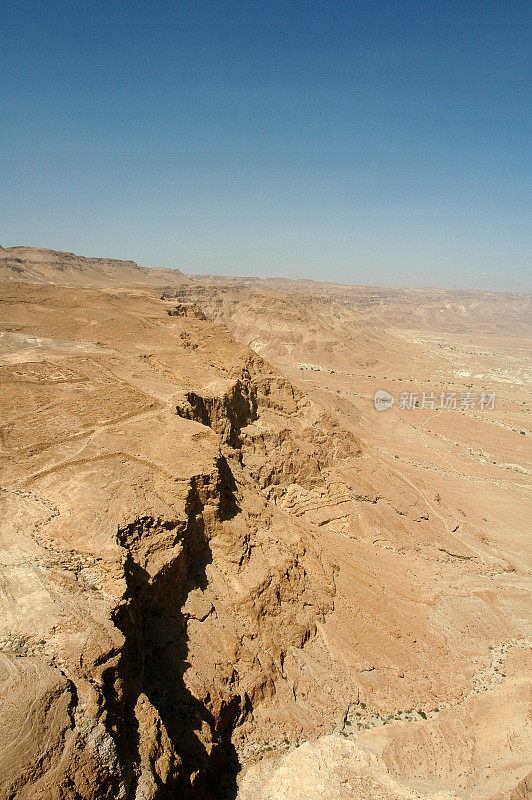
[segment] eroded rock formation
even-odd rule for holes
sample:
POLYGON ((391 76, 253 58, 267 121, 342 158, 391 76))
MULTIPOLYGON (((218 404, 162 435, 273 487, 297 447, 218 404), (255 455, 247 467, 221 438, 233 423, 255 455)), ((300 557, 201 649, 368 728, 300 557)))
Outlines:
POLYGON ((306 392, 246 346, 237 342, 213 311, 210 289, 207 315, 185 297, 161 299, 145 289, 91 290, 9 283, 1 288, 0 565, 0 797, 16 800, 38 796, 46 800, 117 798, 136 800, 236 798, 241 772, 243 799, 282 798, 287 775, 307 774, 309 792, 314 785, 307 759, 323 762, 331 799, 358 794, 416 797, 407 780, 431 778, 431 790, 497 796, 504 790, 527 796, 525 653, 529 653, 526 574, 517 545, 504 550, 472 531, 448 499, 409 479, 364 444, 344 407, 315 391, 306 392), (486 741, 476 728, 497 708, 504 737, 486 741), (501 754, 497 781, 482 772, 492 745, 501 754), (467 778, 443 752, 469 759, 467 778), (467 724, 467 736, 458 741, 453 730, 458 714, 467 724), (514 705, 512 719, 501 711, 514 705))

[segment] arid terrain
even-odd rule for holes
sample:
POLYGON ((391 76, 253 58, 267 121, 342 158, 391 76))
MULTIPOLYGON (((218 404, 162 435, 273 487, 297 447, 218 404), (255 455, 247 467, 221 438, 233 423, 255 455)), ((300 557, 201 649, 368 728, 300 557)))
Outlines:
POLYGON ((524 800, 532 796, 531 683, 532 664, 530 455, 530 389, 531 299, 530 295, 346 286, 299 281, 215 278, 21 246, 0 251, 0 800, 165 800, 524 800), (381 412, 373 405, 376 390, 388 391, 395 403, 381 412))

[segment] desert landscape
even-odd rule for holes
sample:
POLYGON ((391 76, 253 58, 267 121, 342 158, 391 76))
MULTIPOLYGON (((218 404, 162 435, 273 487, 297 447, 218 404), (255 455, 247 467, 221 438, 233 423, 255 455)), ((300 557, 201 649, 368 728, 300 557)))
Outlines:
POLYGON ((0 720, 0 800, 165 800, 524 800, 532 796, 531 679, 532 658, 530 497, 531 303, 530 294, 371 287, 284 280, 197 275, 24 246, 0 248, 0 720), (386 408, 376 407, 376 391, 389 398, 386 408))

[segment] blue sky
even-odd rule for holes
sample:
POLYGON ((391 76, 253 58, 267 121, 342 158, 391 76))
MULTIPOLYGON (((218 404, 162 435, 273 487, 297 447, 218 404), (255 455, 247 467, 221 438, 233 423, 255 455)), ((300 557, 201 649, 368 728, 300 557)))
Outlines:
POLYGON ((175 266, 190 272, 324 279, 348 283, 523 290, 532 289, 530 257, 530 4, 508 0, 349 2, 177 2, 4 0, 0 8, 0 170, 0 244, 34 244, 91 255, 131 258, 144 265, 175 266))

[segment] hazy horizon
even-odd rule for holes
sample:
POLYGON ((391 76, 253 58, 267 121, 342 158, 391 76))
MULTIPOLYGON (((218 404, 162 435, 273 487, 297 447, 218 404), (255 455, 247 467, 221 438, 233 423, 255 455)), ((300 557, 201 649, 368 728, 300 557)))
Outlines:
POLYGON ((131 259, 144 266, 175 267, 187 273, 305 279, 354 285, 444 288, 495 291, 531 291, 530 185, 528 68, 529 6, 522 2, 470 4, 451 2, 432 7, 423 2, 257 3, 188 3, 72 5, 63 0, 50 5, 6 2, 0 11, 5 44, 0 54, 2 76, 0 154, 5 189, 0 204, 2 246, 32 245, 92 256, 131 259))
POLYGON ((213 278, 243 280, 280 281, 306 282, 329 285, 373 289, 433 290, 438 291, 508 294, 517 294, 530 295, 532 291, 527 289, 520 290, 481 288, 471 288, 451 287, 447 285, 427 284, 422 285, 410 284, 361 283, 338 281, 326 278, 317 278, 309 277, 303 274, 299 276, 289 276, 280 273, 267 275, 259 275, 243 271, 237 274, 228 272, 220 273, 187 271, 184 267, 166 266, 158 264, 142 264, 132 258, 126 259, 121 257, 90 253, 78 253, 68 248, 62 250, 52 247, 27 244, 4 244, 0 243, 0 247, 7 249, 21 247, 25 248, 49 250, 54 252, 71 253, 84 258, 122 260, 134 261, 139 267, 151 269, 164 268, 181 272, 185 277, 198 278, 213 278))

